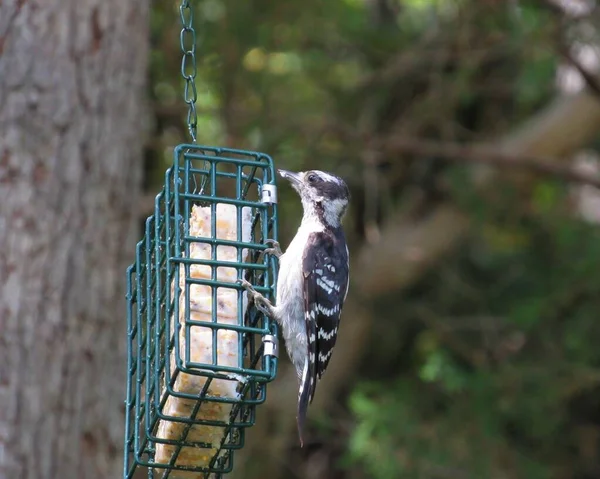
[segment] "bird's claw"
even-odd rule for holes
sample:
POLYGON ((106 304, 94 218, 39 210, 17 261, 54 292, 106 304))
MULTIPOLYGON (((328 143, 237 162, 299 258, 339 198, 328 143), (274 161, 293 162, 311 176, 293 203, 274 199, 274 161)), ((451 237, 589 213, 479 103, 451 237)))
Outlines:
POLYGON ((247 292, 249 298, 253 300, 254 304, 258 310, 265 314, 265 315, 270 316, 273 314, 273 307, 269 300, 266 299, 263 295, 256 291, 252 284, 244 279, 237 280, 241 285, 247 292))
POLYGON ((278 258, 282 256, 283 254, 279 242, 276 241, 272 239, 267 239, 263 242, 268 245, 271 245, 271 247, 264 250, 264 254, 269 254, 274 256, 278 258))
POLYGON ((246 290, 249 295, 253 297, 254 296, 259 293, 257 293, 257 292, 254 288, 251 283, 244 279, 239 279, 237 282, 246 290))

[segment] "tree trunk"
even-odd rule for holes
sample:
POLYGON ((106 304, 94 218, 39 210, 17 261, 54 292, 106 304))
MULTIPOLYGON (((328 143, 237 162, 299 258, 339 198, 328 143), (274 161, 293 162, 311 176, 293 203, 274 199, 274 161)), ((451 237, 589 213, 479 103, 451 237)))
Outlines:
POLYGON ((124 413, 125 349, 125 267, 132 259, 137 233, 133 207, 138 195, 142 167, 143 115, 148 49, 147 31, 148 7, 145 1, 91 0, 0 0, 0 477, 20 479, 115 478, 121 475, 124 413))

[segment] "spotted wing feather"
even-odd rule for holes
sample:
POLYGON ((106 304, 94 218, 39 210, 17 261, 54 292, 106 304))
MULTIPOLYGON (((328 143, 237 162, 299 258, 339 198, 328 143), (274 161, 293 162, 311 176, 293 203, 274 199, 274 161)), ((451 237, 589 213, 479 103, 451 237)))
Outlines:
POLYGON ((311 403, 315 392, 317 379, 321 378, 329 363, 336 340, 342 307, 347 293, 349 272, 348 259, 348 253, 342 229, 332 232, 319 232, 311 234, 308 240, 308 245, 303 258, 304 286, 303 292, 304 298, 304 306, 308 344, 308 361, 303 391, 306 395, 307 403, 311 403))

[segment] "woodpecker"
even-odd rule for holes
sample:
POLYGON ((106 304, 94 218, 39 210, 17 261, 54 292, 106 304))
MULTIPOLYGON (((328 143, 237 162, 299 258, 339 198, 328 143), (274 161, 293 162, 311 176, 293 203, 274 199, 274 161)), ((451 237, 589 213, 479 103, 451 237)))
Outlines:
POLYGON ((341 312, 349 288, 349 254, 342 226, 342 220, 350 200, 349 188, 341 178, 325 172, 316 170, 296 173, 278 169, 280 175, 289 181, 300 197, 303 207, 303 218, 295 236, 283 254, 277 242, 269 241, 274 246, 265 251, 279 258, 279 272, 275 307, 246 281, 241 281, 257 308, 280 324, 287 351, 296 371, 299 383, 297 422, 301 447, 308 405, 313 401, 317 380, 321 378, 329 363, 336 342, 341 312))

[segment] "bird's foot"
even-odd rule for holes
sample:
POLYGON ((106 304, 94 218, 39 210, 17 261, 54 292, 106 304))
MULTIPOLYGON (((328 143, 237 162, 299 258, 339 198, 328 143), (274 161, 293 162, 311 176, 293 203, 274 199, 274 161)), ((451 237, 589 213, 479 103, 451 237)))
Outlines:
POLYGON ((267 239, 266 241, 265 239, 265 244, 271 245, 271 247, 264 250, 264 254, 269 254, 279 258, 283 255, 279 242, 276 241, 271 239, 267 239))
POLYGON ((256 308, 264 314, 270 317, 274 317, 274 313, 273 306, 270 301, 261 294, 255 290, 251 283, 250 283, 244 279, 237 280, 241 285, 247 292, 248 296, 254 301, 256 308))
POLYGON ((249 297, 253 297, 256 295, 260 294, 254 288, 251 283, 244 279, 240 279, 237 281, 247 292, 249 297))

